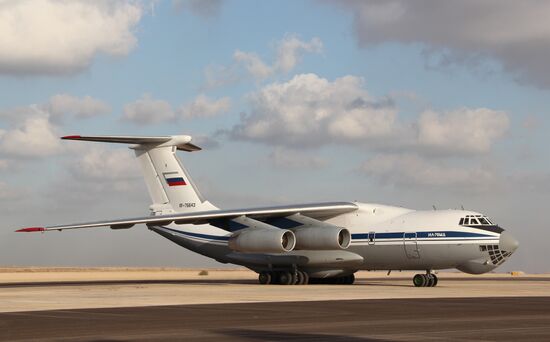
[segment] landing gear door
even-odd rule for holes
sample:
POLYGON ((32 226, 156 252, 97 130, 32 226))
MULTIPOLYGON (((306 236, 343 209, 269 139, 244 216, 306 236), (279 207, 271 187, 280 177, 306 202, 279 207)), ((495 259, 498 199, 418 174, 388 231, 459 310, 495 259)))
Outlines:
POLYGON ((404 246, 405 253, 408 258, 412 259, 416 259, 420 258, 420 255, 417 242, 417 233, 415 232, 405 232, 403 236, 404 246))

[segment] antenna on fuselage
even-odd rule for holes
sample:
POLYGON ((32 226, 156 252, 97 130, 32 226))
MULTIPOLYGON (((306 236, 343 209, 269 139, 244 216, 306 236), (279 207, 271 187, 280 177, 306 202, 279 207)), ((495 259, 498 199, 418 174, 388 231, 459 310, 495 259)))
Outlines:
POLYGON ((461 205, 461 209, 464 211, 465 210, 463 205, 461 205))
POLYGON ((438 210, 437 209, 435 205, 432 205, 434 211, 438 210))

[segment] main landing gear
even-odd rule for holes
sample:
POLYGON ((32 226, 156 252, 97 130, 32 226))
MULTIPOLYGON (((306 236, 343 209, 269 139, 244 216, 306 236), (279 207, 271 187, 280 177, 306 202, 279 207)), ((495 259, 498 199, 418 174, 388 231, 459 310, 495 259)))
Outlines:
POLYGON ((424 274, 416 274, 413 278, 413 283, 415 287, 434 287, 438 284, 438 279, 436 275, 432 273, 428 273, 424 274))
POLYGON ((309 278, 309 276, 306 272, 298 270, 294 272, 290 271, 274 272, 260 272, 258 278, 260 284, 269 284, 292 285, 321 284, 346 284, 350 285, 354 283, 355 277, 353 274, 342 277, 320 278, 309 278))
POLYGON ((260 284, 270 284, 293 285, 304 285, 309 283, 309 275, 305 272, 298 270, 294 272, 289 271, 277 272, 263 272, 259 273, 258 279, 260 284))

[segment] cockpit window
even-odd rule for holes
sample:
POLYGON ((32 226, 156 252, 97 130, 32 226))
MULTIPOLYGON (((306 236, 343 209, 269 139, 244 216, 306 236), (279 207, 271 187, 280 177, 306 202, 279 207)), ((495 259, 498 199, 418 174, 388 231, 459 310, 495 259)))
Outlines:
POLYGON ((489 220, 486 216, 480 215, 467 215, 464 217, 460 218, 459 225, 469 227, 485 230, 497 233, 502 233, 500 232, 505 231, 500 227, 489 220))
POLYGON ((492 224, 484 217, 480 217, 482 218, 479 218, 480 223, 483 225, 488 225, 492 224))
POLYGON ((459 225, 470 226, 491 226, 495 225, 485 216, 481 215, 466 215, 466 217, 461 218, 459 222, 459 225))

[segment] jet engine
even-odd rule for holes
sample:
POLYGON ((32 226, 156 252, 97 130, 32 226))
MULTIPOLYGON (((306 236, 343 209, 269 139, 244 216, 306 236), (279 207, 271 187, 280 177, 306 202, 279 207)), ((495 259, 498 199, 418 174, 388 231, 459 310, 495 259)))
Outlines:
POLYGON ((230 237, 228 244, 231 249, 238 252, 251 253, 280 253, 292 251, 295 248, 296 240, 294 233, 289 230, 280 229, 273 227, 272 229, 266 228, 257 228, 253 227, 240 230, 230 237))
POLYGON ((349 247, 351 240, 351 235, 348 229, 330 225, 326 225, 322 226, 309 226, 296 228, 292 230, 294 232, 296 239, 296 244, 295 249, 306 250, 331 250, 346 249, 349 247))

